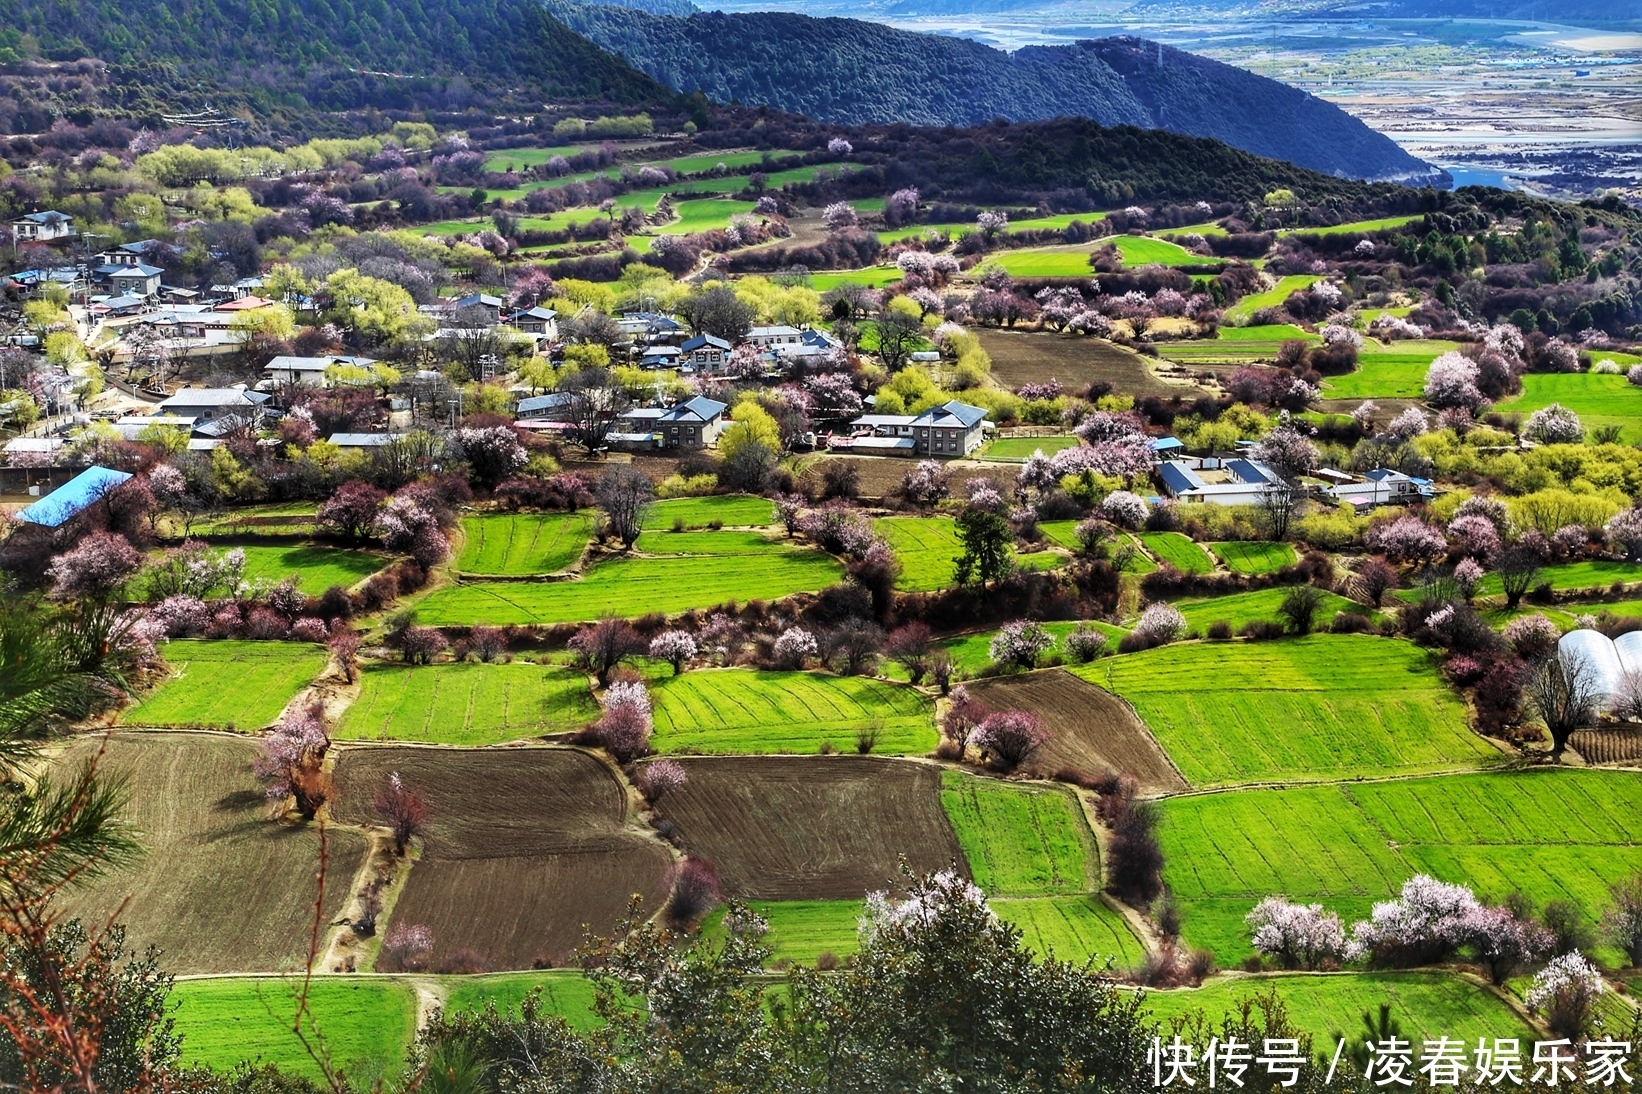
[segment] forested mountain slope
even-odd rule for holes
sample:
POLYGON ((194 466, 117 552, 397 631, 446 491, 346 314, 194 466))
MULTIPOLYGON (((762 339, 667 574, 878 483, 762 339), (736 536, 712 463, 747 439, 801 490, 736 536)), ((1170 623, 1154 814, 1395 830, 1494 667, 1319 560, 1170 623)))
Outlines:
POLYGON ((170 63, 186 74, 228 86, 257 85, 278 95, 310 93, 321 73, 382 78, 460 76, 478 90, 527 84, 542 98, 650 102, 668 94, 650 79, 562 25, 531 0, 223 0, 0 0, 0 61, 20 59, 35 51, 54 61, 93 56, 116 65, 170 63))
POLYGON ((852 19, 819 19, 782 13, 659 15, 624 7, 549 0, 550 8, 566 24, 676 90, 705 92, 713 100, 761 104, 830 121, 957 125, 978 124, 1000 117, 1018 121, 1082 115, 1107 125, 1129 124, 1221 139, 1245 150, 1329 173, 1361 178, 1428 176, 1430 168, 1343 111, 1281 83, 1165 46, 1126 37, 1006 53, 967 39, 919 34, 852 19))

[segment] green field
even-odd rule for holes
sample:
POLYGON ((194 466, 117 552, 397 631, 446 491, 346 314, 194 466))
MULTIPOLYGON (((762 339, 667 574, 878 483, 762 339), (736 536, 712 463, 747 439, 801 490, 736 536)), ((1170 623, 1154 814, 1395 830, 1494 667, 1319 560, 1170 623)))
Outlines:
POLYGON ((1272 290, 1246 296, 1225 310, 1224 316, 1228 325, 1239 319, 1246 320, 1259 310, 1269 307, 1279 307, 1294 293, 1308 287, 1322 279, 1319 275, 1289 275, 1281 278, 1272 290))
POLYGON ((728 603, 778 599, 799 592, 815 592, 841 579, 843 571, 837 560, 815 551, 793 549, 747 559, 730 568, 717 556, 618 559, 597 564, 576 580, 541 583, 476 583, 442 587, 416 605, 423 625, 469 626, 475 623, 508 624, 586 622, 613 613, 627 617, 710 608, 728 603))
POLYGON ((1005 437, 991 442, 979 454, 981 458, 1013 461, 1027 459, 1040 450, 1046 455, 1052 455, 1064 449, 1080 446, 1081 442, 1076 436, 1050 436, 1046 437, 1005 437))
POLYGON ((740 213, 751 213, 755 203, 728 199, 701 198, 676 201, 673 206, 677 216, 675 220, 657 230, 658 234, 683 235, 711 231, 728 227, 731 216, 740 213))
MULTIPOLYGON (((1503 401, 1495 408, 1504 413, 1521 413, 1525 417, 1533 411, 1557 402, 1574 411, 1587 431, 1599 426, 1616 425, 1623 427, 1622 441, 1633 444, 1642 441, 1642 388, 1629 384, 1624 375, 1570 374, 1535 374, 1522 376, 1523 390, 1521 395, 1503 401)), ((1613 357, 1617 360, 1619 355, 1596 352, 1594 358, 1613 357)))
MULTIPOLYGON (((196 519, 187 530, 188 538, 205 538, 228 535, 312 535, 317 507, 315 502, 288 501, 236 507, 216 516, 196 519)), ((172 516, 161 516, 159 525, 164 534, 179 538, 184 536, 184 526, 172 516)))
POLYGON ((747 669, 697 670, 652 682, 655 728, 654 747, 661 752, 716 753, 817 753, 825 740, 843 752, 855 749, 857 730, 873 728, 879 732, 874 752, 885 754, 916 754, 931 751, 937 742, 931 700, 913 689, 868 678, 834 676, 816 672, 764 672, 747 669))
POLYGON ((482 746, 581 728, 599 715, 584 674, 570 669, 522 663, 492 664, 466 662, 426 666, 372 665, 360 672, 360 695, 346 710, 334 734, 340 739, 409 741, 470 746, 482 746))
POLYGON ((1303 228, 1285 229, 1279 232, 1280 236, 1300 234, 1324 236, 1346 234, 1360 234, 1397 228, 1421 219, 1424 214, 1409 214, 1354 222, 1323 228, 1303 228))
POLYGON ((722 531, 651 531, 643 532, 635 544, 635 549, 646 554, 659 556, 676 555, 709 556, 752 555, 779 553, 789 549, 783 542, 754 531, 722 531))
POLYGON ((1321 343, 1321 337, 1292 324, 1282 323, 1218 328, 1218 339, 1223 342, 1237 343, 1244 342, 1267 342, 1279 345, 1285 341, 1303 341, 1313 344, 1321 343))
POLYGON ((387 561, 381 556, 362 551, 314 546, 249 545, 234 548, 243 551, 245 556, 244 579, 273 586, 288 577, 294 577, 303 594, 317 597, 333 584, 348 588, 381 569, 387 561))
POLYGON ((1271 573, 1293 564, 1298 560, 1293 547, 1286 543, 1259 541, 1232 541, 1208 544, 1210 548, 1230 570, 1241 573, 1271 573))
POLYGON ((764 527, 775 520, 774 504, 766 498, 742 495, 716 495, 658 501, 651 506, 643 523, 643 528, 649 530, 670 530, 676 520, 682 519, 687 529, 701 529, 716 519, 728 527, 764 527))
POLYGON ((593 1008, 593 985, 580 971, 565 969, 494 974, 477 976, 453 976, 440 978, 441 983, 449 988, 444 1005, 446 1013, 461 1011, 482 1011, 487 1003, 494 1002, 500 1011, 516 1010, 525 997, 540 988, 540 1006, 543 1013, 561 1016, 575 1029, 586 1031, 602 1024, 593 1008))
POLYGON ((1161 563, 1171 564, 1182 573, 1208 573, 1214 569, 1214 561, 1200 545, 1184 534, 1176 532, 1144 532, 1139 534, 1139 538, 1147 550, 1161 563))
POLYGON ((1167 863, 1165 878, 1184 909, 1184 935, 1191 944, 1212 948, 1223 965, 1239 961, 1251 951, 1243 918, 1257 900, 1274 894, 1326 904, 1348 920, 1365 917, 1374 901, 1392 897, 1409 877, 1422 873, 1472 886, 1482 898, 1498 902, 1519 888, 1540 905, 1555 898, 1576 901, 1593 920, 1607 908, 1609 884, 1642 868, 1642 848, 1634 841, 1634 819, 1642 805, 1642 780, 1635 773, 1545 768, 1510 774, 1476 774, 1181 797, 1161 801, 1160 839, 1167 863))
POLYGON ((1109 959, 1114 970, 1125 971, 1138 965, 1144 957, 1143 946, 1121 914, 1107 905, 1096 895, 1085 895, 1026 898, 1000 898, 989 901, 998 917, 1022 930, 1022 943, 1037 954, 1080 963, 1093 958, 1099 966, 1109 959))
POLYGON ((1274 990, 1284 1002, 1291 1023, 1313 1037, 1312 1052, 1332 1059, 1336 1033, 1355 1039, 1363 1034, 1362 1014, 1377 1014, 1380 1003, 1391 1003, 1391 1017, 1400 1025, 1403 1037, 1416 1045, 1448 1035, 1472 1046, 1480 1038, 1514 1037, 1531 1042, 1537 1034, 1503 1000, 1469 982, 1444 972, 1399 972, 1308 974, 1268 974, 1250 978, 1218 978, 1199 988, 1147 992, 1146 1009, 1163 1023, 1166 1038, 1170 1033, 1170 1020, 1201 1010, 1212 1023, 1235 1011, 1242 1000, 1274 990))
MULTIPOLYGON (((858 923, 865 910, 862 900, 815 900, 811 901, 749 901, 747 905, 770 925, 764 942, 772 951, 771 960, 813 963, 825 952, 841 958, 858 950, 858 923)), ((703 934, 709 938, 721 937, 723 912, 712 913, 703 924, 703 934)))
MULTIPOLYGON (((1533 581, 1534 588, 1546 582, 1555 590, 1564 591, 1596 588, 1604 592, 1615 582, 1629 583, 1642 581, 1642 564, 1610 560, 1591 560, 1545 565, 1533 581)), ((1487 572, 1478 584, 1477 595, 1485 597, 1503 597, 1503 588, 1500 576, 1487 572)), ((1419 600, 1422 594, 1418 589, 1397 590, 1394 595, 1404 601, 1419 600)), ((1619 605, 1602 605, 1592 611, 1606 609, 1624 615, 1619 605)), ((1525 603, 1524 610, 1545 612, 1543 607, 1525 603)))
MULTIPOLYGON (((209 1066, 223 1074, 244 1060, 276 1065, 283 1070, 318 1080, 323 1073, 293 1032, 297 981, 274 977, 179 980, 171 992, 176 1032, 182 1036, 181 1064, 209 1066)), ((389 978, 315 977, 307 999, 313 1021, 304 1030, 321 1039, 332 1065, 350 1071, 361 1065, 395 1075, 403 1065, 405 1052, 415 1032, 416 996, 412 986, 389 978)))
POLYGON ((1195 255, 1176 244, 1149 237, 1123 235, 1112 238, 1122 255, 1125 267, 1134 267, 1158 264, 1169 267, 1188 265, 1216 265, 1219 261, 1211 257, 1195 255))
POLYGON ((119 717, 122 724, 132 725, 258 729, 275 721, 289 701, 327 666, 328 653, 314 644, 220 640, 175 640, 162 647, 163 655, 173 674, 119 717))
POLYGON ((823 293, 845 284, 856 285, 877 289, 901 280, 903 273, 899 268, 891 266, 877 266, 858 270, 817 272, 810 275, 811 286, 815 291, 823 293))
POLYGON ((521 147, 494 151, 487 155, 483 167, 484 171, 492 173, 506 173, 509 169, 520 170, 541 166, 557 155, 567 159, 590 149, 579 147, 521 147))
POLYGON ((554 573, 566 569, 579 559, 592 533, 592 516, 588 514, 492 514, 465 517, 462 522, 464 542, 455 567, 459 572, 480 575, 511 576, 554 573))
POLYGON ((986 257, 985 264, 1001 267, 1014 277, 1024 278, 1053 277, 1071 278, 1092 276, 1093 270, 1089 260, 1094 246, 1088 243, 1025 248, 993 252, 986 257))
POLYGON ((1293 782, 1473 769, 1504 757, 1468 728, 1465 707, 1440 679, 1430 654, 1407 642, 1361 635, 1315 635, 1308 638, 1260 642, 1177 644, 1072 668, 1074 672, 1127 698, 1193 787, 1222 786, 1280 780, 1293 782))
POLYGON ((990 896, 1033 896, 1084 893, 1097 887, 1098 867, 1088 826, 1069 791, 1059 787, 1023 786, 949 770, 943 772, 941 800, 968 862, 973 880, 990 896))
POLYGON ((1382 349, 1376 340, 1368 339, 1359 354, 1357 369, 1349 374, 1324 378, 1323 389, 1325 396, 1331 398, 1422 398, 1426 375, 1432 362, 1444 352, 1457 348, 1457 343, 1438 340, 1412 340, 1387 343, 1382 349))
MULTIPOLYGON (((1053 542, 1070 551, 1077 552, 1080 546, 1077 540, 1075 530, 1079 521, 1073 520, 1041 522, 1038 529, 1053 542)), ((1159 567, 1146 555, 1138 550, 1127 572, 1138 575, 1154 572, 1159 567)), ((1120 539, 1130 545, 1139 548, 1139 542, 1131 533, 1122 533, 1120 539)))
MULTIPOLYGON (((1191 629, 1203 631, 1211 624, 1222 621, 1229 623, 1235 633, 1250 621, 1272 621, 1278 619, 1277 610, 1289 591, 1285 588, 1271 588, 1214 597, 1189 598, 1173 602, 1185 617, 1191 629)), ((1324 593, 1316 621, 1319 628, 1325 627, 1337 612, 1348 611, 1370 614, 1371 618, 1379 615, 1362 605, 1333 593, 1324 593)))
MULTIPOLYGON (((954 583, 955 560, 963 554, 963 547, 957 536, 953 519, 945 517, 885 517, 875 522, 878 531, 892 547, 901 566, 901 573, 896 585, 897 590, 905 592, 930 591, 948 588, 954 583)), ((1065 563, 1065 557, 1051 552, 1036 552, 1015 557, 1020 568, 1031 570, 1053 569, 1065 563)))

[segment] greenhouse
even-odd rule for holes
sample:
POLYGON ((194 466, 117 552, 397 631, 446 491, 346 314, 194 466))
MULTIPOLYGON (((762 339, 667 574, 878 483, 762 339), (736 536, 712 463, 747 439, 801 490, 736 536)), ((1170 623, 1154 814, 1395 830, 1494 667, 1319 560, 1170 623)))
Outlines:
POLYGON ((1642 632, 1626 633, 1616 641, 1592 629, 1578 629, 1563 635, 1558 644, 1558 653, 1565 666, 1571 668, 1580 660, 1588 667, 1605 709, 1612 707, 1620 696, 1625 677, 1629 674, 1642 675, 1642 632))

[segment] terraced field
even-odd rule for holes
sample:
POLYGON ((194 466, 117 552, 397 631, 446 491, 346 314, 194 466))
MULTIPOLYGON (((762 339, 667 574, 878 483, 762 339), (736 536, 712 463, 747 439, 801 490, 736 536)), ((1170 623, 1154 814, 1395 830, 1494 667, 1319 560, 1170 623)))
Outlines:
POLYGON ((1309 638, 1251 643, 1183 643, 1076 667, 1070 670, 1127 698, 1193 787, 1222 786, 1280 780, 1287 782, 1473 769, 1503 759, 1497 748, 1469 730, 1464 706, 1441 680, 1429 654, 1407 642, 1359 635, 1315 635, 1309 638))
MULTIPOLYGON (((1185 617, 1191 630, 1205 631, 1212 623, 1223 621, 1229 623, 1235 633, 1250 621, 1278 621, 1278 609, 1289 590, 1278 587, 1216 597, 1188 598, 1173 602, 1185 617)), ((1375 614, 1363 605, 1333 593, 1324 593, 1317 616, 1318 626, 1324 626, 1338 611, 1375 614)))
POLYGON ((1443 353, 1456 348, 1458 343, 1435 340, 1414 340, 1383 343, 1368 338, 1359 354, 1357 369, 1349 374, 1324 378, 1323 397, 1349 399, 1421 398, 1426 374, 1432 361, 1443 353))
POLYGON ((584 622, 612 613, 631 618, 659 611, 668 614, 757 599, 773 600, 799 592, 815 592, 839 580, 844 570, 835 559, 815 551, 789 549, 742 561, 731 569, 717 556, 618 559, 600 563, 575 580, 544 583, 476 583, 447 586, 432 593, 417 605, 422 624, 467 626, 477 622, 505 624, 584 622))
POLYGON ((1264 292, 1247 295, 1225 310, 1225 319, 1228 324, 1251 317, 1255 312, 1267 307, 1279 307, 1293 294, 1323 279, 1316 275, 1291 275, 1282 277, 1272 289, 1264 292))
MULTIPOLYGON (((1621 441, 1632 445, 1642 440, 1642 389, 1628 383, 1624 375, 1583 374, 1531 374, 1523 377, 1523 390, 1520 396, 1502 400, 1497 409, 1504 413, 1519 413, 1525 415, 1554 403, 1558 403, 1576 412, 1587 431, 1599 426, 1616 425, 1622 428, 1621 441)), ((1596 358, 1615 355, 1596 352, 1596 358)))
POLYGON ((761 555, 788 550, 789 546, 760 532, 727 530, 723 531, 674 532, 670 531, 644 531, 635 544, 635 549, 649 555, 664 556, 683 555, 706 556, 761 555))
POLYGON ((1389 1002, 1403 1037, 1417 1044, 1447 1036, 1473 1046, 1480 1038, 1513 1037, 1532 1042, 1536 1033, 1504 1001, 1447 972, 1398 972, 1314 974, 1273 974, 1247 978, 1217 980, 1201 988, 1149 992, 1145 1008, 1169 1030, 1172 1020, 1187 1020, 1194 1010, 1203 1010, 1212 1022, 1224 1013, 1235 1012, 1242 1000, 1274 991, 1285 1003, 1289 1018, 1297 1028, 1312 1037, 1312 1052, 1331 1056, 1339 1033, 1355 1040, 1363 1034, 1362 1014, 1377 1014, 1380 1003, 1389 1002))
POLYGON ((862 677, 842 677, 813 672, 764 672, 747 669, 697 670, 652 684, 655 724, 654 748, 662 752, 737 753, 816 753, 826 741, 841 751, 854 751, 858 732, 876 732, 875 753, 908 754, 931 752, 937 742, 931 701, 916 690, 862 677))
POLYGON ((941 801, 961 845, 973 879, 990 896, 1048 895, 1087 892, 1096 887, 1098 867, 1087 825, 1068 791, 1058 787, 1024 787, 949 770, 942 772, 941 801))
POLYGON ((1242 573, 1271 573, 1293 564, 1298 560, 1295 551, 1289 544, 1259 541, 1233 541, 1208 544, 1209 548, 1232 571, 1242 573))
POLYGON ((163 646, 163 654, 171 670, 170 677, 119 716, 121 724, 142 726, 205 727, 254 730, 274 722, 292 698, 326 667, 329 654, 320 646, 304 643, 216 640, 175 640, 163 646))
POLYGON ((334 733, 338 739, 406 741, 471 746, 480 746, 579 729, 598 717, 598 707, 590 692, 586 676, 574 670, 515 662, 508 664, 455 663, 426 666, 372 665, 360 671, 360 695, 345 711, 334 733))
MULTIPOLYGON (((953 586, 955 562, 963 553, 962 543, 957 536, 953 519, 945 517, 884 517, 876 522, 877 531, 888 541, 901 565, 901 574, 896 585, 897 591, 912 592, 944 589, 953 586)), ((1016 555, 1016 562, 1021 568, 1031 570, 1052 569, 1065 564, 1065 557, 1048 551, 1016 555)))
POLYGON ((705 529, 715 519, 726 527, 765 527, 775 520, 774 504, 766 498, 742 495, 715 495, 702 497, 670 499, 656 502, 650 508, 642 525, 645 530, 671 530, 676 520, 683 520, 686 529, 705 529))
POLYGON ((591 536, 593 524, 591 514, 539 514, 520 513, 471 516, 463 519, 464 544, 454 566, 458 572, 486 576, 516 576, 554 573, 568 568, 579 559, 591 536))
POLYGON ((1208 573, 1214 569, 1214 561, 1201 546, 1184 534, 1176 532, 1142 532, 1137 535, 1144 546, 1159 563, 1167 563, 1184 573, 1208 573))
POLYGON ((1406 879, 1420 872, 1473 886, 1481 896, 1497 902, 1519 888, 1540 905, 1552 899, 1572 899, 1593 919, 1607 907, 1607 885, 1642 868, 1642 847, 1635 845, 1631 820, 1642 805, 1642 781, 1634 773, 1543 769, 1513 774, 1477 774, 1174 798, 1161 803, 1160 837, 1167 863, 1165 878, 1185 910, 1185 936, 1192 944, 1212 948, 1223 965, 1239 961, 1250 952, 1243 917, 1256 901, 1270 894, 1323 903, 1349 920, 1366 916, 1373 901, 1392 897, 1406 879))

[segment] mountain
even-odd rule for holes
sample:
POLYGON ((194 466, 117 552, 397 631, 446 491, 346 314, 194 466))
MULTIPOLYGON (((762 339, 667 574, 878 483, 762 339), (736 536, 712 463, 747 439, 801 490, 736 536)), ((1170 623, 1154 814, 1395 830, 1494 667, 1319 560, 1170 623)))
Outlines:
POLYGON ((183 76, 225 87, 253 87, 278 97, 309 92, 318 73, 387 81, 434 77, 462 81, 479 93, 527 85, 537 99, 647 103, 672 98, 664 87, 562 25, 534 0, 279 0, 0 0, 0 63, 26 60, 32 53, 57 62, 92 56, 116 66, 169 65, 183 76))
POLYGON ((866 21, 771 12, 732 14, 702 11, 683 19, 616 6, 548 0, 550 10, 566 25, 680 92, 701 91, 714 100, 759 104, 834 122, 969 125, 997 119, 1032 120, 1082 115, 1108 126, 1126 124, 1221 139, 1242 149, 1332 174, 1371 179, 1430 177, 1434 170, 1334 105, 1270 79, 1156 43, 1125 37, 1003 52, 968 39, 913 33, 866 21))

